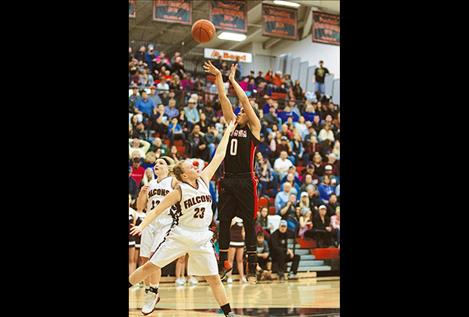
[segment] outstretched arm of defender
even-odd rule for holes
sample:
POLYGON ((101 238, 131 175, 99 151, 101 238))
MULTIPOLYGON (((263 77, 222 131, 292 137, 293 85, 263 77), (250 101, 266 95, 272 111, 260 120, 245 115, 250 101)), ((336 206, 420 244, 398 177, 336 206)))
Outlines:
POLYGON ((235 129, 236 125, 234 118, 228 125, 213 157, 210 163, 200 174, 204 181, 208 184, 211 179, 221 163, 225 157, 228 143, 231 132, 235 129))
POLYGON ((229 122, 235 117, 232 106, 229 100, 226 95, 223 81, 221 72, 209 61, 204 63, 203 67, 205 72, 209 73, 215 76, 215 84, 217 88, 218 93, 223 115, 226 121, 229 122))

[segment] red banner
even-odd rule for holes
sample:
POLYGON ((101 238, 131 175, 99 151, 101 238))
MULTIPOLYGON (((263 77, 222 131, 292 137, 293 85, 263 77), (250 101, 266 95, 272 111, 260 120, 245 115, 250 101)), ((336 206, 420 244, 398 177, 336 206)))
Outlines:
POLYGON ((210 19, 217 29, 233 31, 245 33, 247 32, 247 4, 245 0, 210 0, 210 19))
POLYGON ((262 6, 263 30, 263 35, 268 36, 277 37, 297 40, 298 28, 297 10, 288 8, 280 7, 269 5, 263 3, 262 6))
POLYGON ((154 0, 153 5, 153 19, 156 21, 168 22, 184 24, 188 25, 192 24, 192 2, 189 0, 154 0))
POLYGON ((326 13, 313 11, 312 41, 320 43, 336 45, 340 45, 340 19, 339 15, 335 15, 326 13))

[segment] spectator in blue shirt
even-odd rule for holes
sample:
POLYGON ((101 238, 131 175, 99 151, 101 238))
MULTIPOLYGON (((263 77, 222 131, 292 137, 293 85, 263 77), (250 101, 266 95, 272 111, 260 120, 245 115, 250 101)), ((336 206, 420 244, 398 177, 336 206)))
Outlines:
POLYGON ((280 214, 280 210, 283 208, 288 201, 289 200, 290 192, 292 188, 291 184, 287 182, 283 184, 283 191, 281 191, 276 194, 275 201, 276 214, 280 214))
POLYGON ((142 98, 136 101, 136 108, 138 113, 143 113, 149 116, 151 116, 155 107, 155 105, 151 99, 149 99, 147 93, 144 91, 141 92, 142 98))
POLYGON ((329 202, 330 195, 335 193, 335 188, 336 187, 332 186, 330 177, 326 174, 323 178, 322 182, 319 184, 318 188, 321 200, 322 200, 325 205, 329 202))
POLYGON ((156 87, 152 85, 152 86, 148 87, 150 88, 149 100, 150 98, 153 102, 155 106, 162 104, 162 101, 158 94, 156 92, 156 87))
POLYGON ((177 108, 176 107, 176 100, 174 99, 170 99, 168 103, 168 106, 165 107, 165 113, 168 117, 170 119, 174 118, 179 116, 179 112, 177 108))
POLYGON ((185 116, 188 126, 189 129, 192 130, 192 127, 200 121, 200 117, 197 108, 196 109, 197 100, 196 100, 192 98, 188 100, 188 106, 184 108, 184 112, 185 116))
POLYGON ((171 142, 171 144, 173 144, 175 139, 178 139, 185 140, 185 136, 183 132, 183 130, 181 126, 178 122, 178 118, 177 117, 173 117, 168 127, 168 136, 171 142))

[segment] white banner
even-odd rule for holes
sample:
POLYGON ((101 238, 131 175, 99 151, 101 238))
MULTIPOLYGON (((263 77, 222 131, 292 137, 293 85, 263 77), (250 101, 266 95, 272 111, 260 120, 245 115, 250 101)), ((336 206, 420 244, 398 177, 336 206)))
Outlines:
POLYGON ((216 49, 204 48, 204 56, 205 58, 214 59, 218 59, 219 56, 223 57, 222 58, 222 60, 231 61, 236 61, 236 59, 239 55, 239 61, 241 62, 248 63, 252 63, 252 54, 243 52, 234 51, 222 50, 216 49))

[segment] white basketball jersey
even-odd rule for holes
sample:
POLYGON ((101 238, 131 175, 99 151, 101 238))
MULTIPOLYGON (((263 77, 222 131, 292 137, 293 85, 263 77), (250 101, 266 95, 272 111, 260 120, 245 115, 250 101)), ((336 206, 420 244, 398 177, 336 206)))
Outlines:
MULTIPOLYGON (((174 177, 168 176, 168 177, 161 179, 159 183, 156 179, 150 181, 149 186, 148 195, 147 208, 146 206, 147 213, 153 209, 163 200, 165 196, 169 194, 173 189, 171 185, 174 177)), ((173 218, 170 212, 170 207, 152 221, 154 222, 151 224, 156 227, 169 225, 173 222, 173 218)))
POLYGON ((176 214, 176 225, 177 225, 183 228, 187 228, 199 231, 208 230, 210 224, 211 224, 213 216, 212 207, 212 198, 208 187, 202 179, 198 178, 197 180, 198 188, 195 188, 188 184, 181 182, 180 185, 182 194, 182 198, 180 202, 181 211, 180 214, 176 214))

